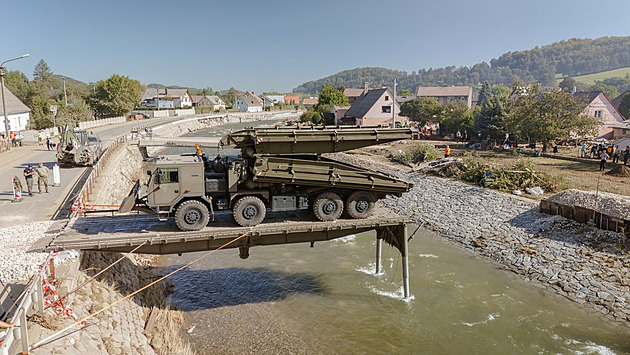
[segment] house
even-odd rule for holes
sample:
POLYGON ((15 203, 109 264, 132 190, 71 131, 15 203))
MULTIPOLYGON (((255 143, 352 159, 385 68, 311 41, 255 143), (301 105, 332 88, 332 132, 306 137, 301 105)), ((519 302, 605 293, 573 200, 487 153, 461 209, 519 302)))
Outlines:
POLYGON ((342 119, 345 121, 355 119, 353 124, 360 125, 391 125, 393 116, 392 111, 392 106, 395 112, 396 122, 408 122, 408 118, 399 116, 400 106, 397 102, 394 102, 391 92, 385 87, 380 89, 374 89, 370 90, 365 94, 356 99, 355 101, 347 111, 342 119))
POLYGON ((300 101, 299 96, 284 96, 284 102, 287 104, 295 105, 300 104, 300 101))
POLYGON ((225 103, 222 99, 217 96, 209 95, 193 95, 193 107, 205 108, 204 107, 210 108, 214 111, 225 110, 225 103))
POLYGON ((285 103, 285 96, 281 95, 266 95, 274 104, 283 103, 285 103))
MULTIPOLYGON (((333 106, 332 111, 332 112, 334 116, 334 121, 335 125, 345 124, 342 120, 346 113, 350 107, 351 106, 333 106)), ((352 121, 351 124, 354 124, 354 121, 352 121)))
POLYGON ((235 108, 242 112, 262 112, 263 108, 263 101, 257 96, 253 93, 247 93, 237 98, 237 99, 233 106, 235 108))
POLYGON ((624 96, 629 93, 630 93, 630 90, 626 90, 628 91, 625 91, 611 101, 615 108, 619 109, 619 105, 620 105, 622 101, 624 96))
POLYGON ((613 139, 628 138, 630 138, 630 120, 623 121, 625 122, 610 124, 613 129, 613 139))
POLYGON ((400 104, 402 104, 408 101, 411 101, 416 99, 418 97, 414 95, 408 95, 398 96, 397 94, 396 99, 396 101, 400 104))
POLYGON ((437 98, 439 103, 443 104, 450 101, 463 101, 467 103, 468 108, 472 108, 473 95, 473 91, 472 87, 468 86, 451 86, 449 87, 418 87, 416 95, 418 97, 432 97, 437 98))
POLYGON ((597 134, 597 138, 613 139, 614 134, 614 130, 613 126, 624 122, 624 119, 612 103, 602 91, 593 91, 589 92, 577 92, 573 93, 574 97, 583 100, 586 104, 583 113, 588 116, 596 118, 601 124, 597 134))
POLYGON ((274 106, 274 104, 275 104, 273 100, 267 96, 263 94, 258 95, 258 96, 263 102, 264 107, 267 107, 274 106))
POLYGON ((367 86, 363 89, 351 88, 346 88, 343 93, 348 99, 350 105, 351 105, 360 97, 365 93, 368 91, 367 86))
POLYGON ((140 106, 148 107, 169 108, 188 108, 193 107, 193 99, 186 89, 158 88, 147 88, 143 94, 140 106))
POLYGON ((318 98, 304 98, 302 102, 302 104, 306 107, 311 107, 317 104, 319 100, 318 98))
MULTIPOLYGON (((31 110, 23 103, 4 85, 4 97, 6 108, 6 117, 8 121, 8 131, 20 131, 25 130, 29 120, 31 110)), ((2 105, 0 105, 0 116, 4 122, 4 111, 2 105)))

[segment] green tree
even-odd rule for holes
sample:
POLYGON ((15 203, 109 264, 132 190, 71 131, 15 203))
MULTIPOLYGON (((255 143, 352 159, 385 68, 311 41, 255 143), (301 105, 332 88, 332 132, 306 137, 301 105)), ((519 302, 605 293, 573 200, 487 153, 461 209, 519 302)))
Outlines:
POLYGON ((559 88, 550 90, 542 91, 540 85, 532 85, 528 86, 519 86, 520 94, 515 96, 512 120, 514 129, 520 132, 523 136, 535 141, 541 141, 543 145, 543 151, 546 151, 549 145, 553 140, 563 138, 570 138, 572 134, 584 135, 592 132, 599 124, 596 119, 583 114, 584 103, 574 98, 572 94, 559 88))
POLYGON ((318 124, 322 121, 322 117, 320 113, 316 111, 315 111, 312 116, 312 123, 314 124, 318 124))
POLYGON ((487 81, 484 81, 478 95, 478 106, 482 106, 487 104, 488 101, 492 95, 492 89, 490 85, 487 81))
POLYGON ((24 103, 28 102, 28 100, 30 93, 30 88, 28 79, 25 74, 19 71, 8 71, 5 76, 5 84, 10 91, 15 95, 24 103))
POLYGON ((630 93, 626 93, 623 97, 621 102, 619 105, 618 109, 622 116, 623 115, 627 120, 630 116, 630 93))
POLYGON ((137 81, 125 76, 114 74, 109 79, 97 81, 95 91, 88 99, 90 105, 94 110, 98 117, 115 116, 123 116, 129 113, 141 99, 141 84, 137 81))
POLYGON ((600 82, 599 82, 589 87, 590 91, 600 91, 604 92, 605 95, 612 100, 613 99, 619 96, 619 92, 617 88, 614 86, 604 84, 600 82))
POLYGON ((33 72, 33 76, 34 80, 40 79, 46 81, 52 78, 53 73, 47 64, 43 59, 40 59, 40 60, 36 65, 33 72))
POLYGON ((497 85, 491 88, 488 84, 487 88, 481 87, 485 94, 480 99, 474 115, 474 130, 481 133, 483 137, 488 136, 496 138, 505 133, 506 125, 510 115, 510 109, 511 103, 508 90, 502 85, 497 85))
POLYGON ((349 105, 348 98, 343 94, 343 90, 341 90, 329 85, 324 85, 321 90, 318 103, 314 107, 316 111, 321 112, 325 112, 320 109, 327 108, 329 113, 331 108, 336 105, 341 106, 345 106, 349 105))
POLYGON ((439 103, 436 98, 424 97, 421 97, 405 102, 401 106, 399 116, 407 117, 410 119, 419 123, 420 127, 424 126, 428 122, 441 122, 441 116, 444 112, 444 108, 439 103))
POLYGON ((404 90, 400 90, 398 93, 399 96, 408 96, 413 95, 412 91, 409 89, 402 89, 404 90))
POLYGON ((474 118, 471 110, 470 110, 465 102, 457 101, 449 101, 443 105, 443 114, 441 115, 440 126, 440 134, 442 135, 455 134, 458 130, 463 134, 464 130, 471 132, 474 122, 474 118))
POLYGON ((558 87, 565 90, 566 91, 572 91, 575 87, 577 91, 578 84, 576 80, 571 77, 565 77, 558 85, 558 87))

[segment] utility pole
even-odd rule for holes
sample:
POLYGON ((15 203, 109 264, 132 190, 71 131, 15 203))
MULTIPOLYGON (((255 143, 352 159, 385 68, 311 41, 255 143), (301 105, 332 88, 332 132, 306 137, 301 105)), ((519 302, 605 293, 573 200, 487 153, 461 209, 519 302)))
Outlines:
POLYGON ((397 84, 396 79, 394 79, 393 92, 392 111, 392 128, 396 128, 395 123, 396 125, 396 114, 395 110, 396 106, 396 90, 397 84))
POLYGON ((66 91, 66 78, 64 77, 62 77, 63 81, 64 94, 64 98, 65 106, 67 106, 68 105, 66 91))

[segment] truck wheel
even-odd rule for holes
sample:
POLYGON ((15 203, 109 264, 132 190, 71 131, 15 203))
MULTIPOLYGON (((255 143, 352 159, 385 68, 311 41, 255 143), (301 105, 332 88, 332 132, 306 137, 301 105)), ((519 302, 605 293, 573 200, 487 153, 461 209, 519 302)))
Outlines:
POLYGON ((315 215, 319 220, 324 221, 333 221, 339 218, 343 211, 343 203, 341 199, 338 194, 331 192, 325 192, 318 195, 315 200, 313 204, 313 210, 315 215))
POLYGON ((209 211, 205 204, 196 200, 190 200, 184 202, 177 207, 175 214, 175 220, 178 227, 184 231, 195 231, 200 230, 208 224, 209 220, 209 211))
POLYGON ((236 202, 233 207, 233 215, 236 222, 241 226, 250 227, 260 224, 264 220, 266 213, 266 208, 262 200, 255 196, 245 196, 236 202))
POLYGON ((375 199, 373 195, 369 192, 365 191, 356 191, 351 193, 347 200, 346 205, 346 211, 350 217, 357 219, 361 219, 366 218, 372 215, 374 208, 375 203, 375 199))

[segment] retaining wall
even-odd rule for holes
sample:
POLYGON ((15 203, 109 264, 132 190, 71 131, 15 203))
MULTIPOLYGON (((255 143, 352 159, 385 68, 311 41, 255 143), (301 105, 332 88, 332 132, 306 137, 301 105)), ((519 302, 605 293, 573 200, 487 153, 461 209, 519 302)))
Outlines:
POLYGON ((108 118, 90 121, 86 121, 80 122, 78 126, 79 126, 80 129, 85 129, 103 126, 113 124, 123 123, 126 122, 126 117, 121 116, 119 117, 108 118))
POLYGON ((630 236, 630 219, 622 219, 615 217, 584 207, 567 205, 550 201, 546 199, 540 201, 540 212, 552 215, 560 215, 566 218, 574 220, 581 223, 586 223, 591 222, 600 229, 623 233, 630 236))

